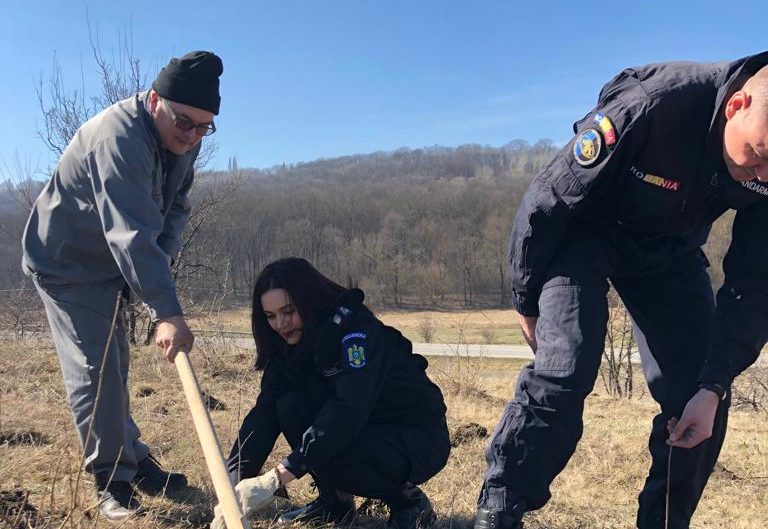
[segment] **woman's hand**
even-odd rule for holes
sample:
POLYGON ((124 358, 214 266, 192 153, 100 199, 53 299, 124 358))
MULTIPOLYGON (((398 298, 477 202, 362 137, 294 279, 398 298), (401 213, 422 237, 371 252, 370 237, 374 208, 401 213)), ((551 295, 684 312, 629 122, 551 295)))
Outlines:
POLYGON ((294 475, 288 470, 284 467, 282 463, 275 468, 281 485, 285 485, 290 482, 296 479, 295 475, 294 475))
MULTIPOLYGON (((253 478, 244 479, 237 484, 235 488, 235 492, 240 506, 241 513, 246 519, 267 506, 275 499, 274 493, 279 488, 280 484, 277 469, 273 469, 263 474, 253 478)), ((216 505, 214 512, 214 519, 211 525, 211 529, 226 529, 226 524, 224 518, 223 511, 220 505, 216 505)))

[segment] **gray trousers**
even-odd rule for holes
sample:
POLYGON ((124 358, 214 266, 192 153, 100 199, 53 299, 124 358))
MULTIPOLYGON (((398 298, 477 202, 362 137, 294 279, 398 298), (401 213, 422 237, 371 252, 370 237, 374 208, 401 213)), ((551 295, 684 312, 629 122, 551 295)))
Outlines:
POLYGON ((35 276, 34 282, 45 308, 59 360, 69 403, 81 445, 85 454, 85 469, 93 473, 114 472, 112 479, 118 481, 131 481, 136 474, 137 462, 147 457, 150 449, 139 440, 140 432, 130 415, 127 382, 129 367, 129 354, 124 313, 121 309, 109 348, 105 349, 110 330, 117 297, 124 284, 123 278, 92 284, 62 285, 49 285, 41 276, 35 276), (100 371, 106 359, 98 406, 96 402, 100 371), (93 421, 90 437, 89 428, 93 421))

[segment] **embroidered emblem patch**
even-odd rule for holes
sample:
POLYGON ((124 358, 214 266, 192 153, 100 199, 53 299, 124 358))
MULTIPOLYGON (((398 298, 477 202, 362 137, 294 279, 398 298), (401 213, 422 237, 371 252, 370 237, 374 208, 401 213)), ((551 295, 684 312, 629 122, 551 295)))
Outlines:
POLYGON ((616 132, 613 124, 610 119, 606 116, 600 113, 596 113, 593 120, 600 128, 603 134, 605 141, 605 146, 610 146, 616 143, 616 132))
POLYGON ((582 132, 576 139, 573 146, 573 151, 574 157, 578 164, 584 166, 588 166, 592 164, 597 160, 600 153, 602 140, 599 132, 593 127, 582 132))
POLYGON ((367 346, 367 335, 364 333, 352 333, 343 337, 342 342, 343 349, 346 353, 349 366, 353 368, 361 368, 365 366, 366 362, 365 350, 367 346))
POLYGON ((364 366, 366 362, 364 347, 357 344, 355 344, 347 349, 348 358, 350 367, 356 368, 360 368, 364 366))

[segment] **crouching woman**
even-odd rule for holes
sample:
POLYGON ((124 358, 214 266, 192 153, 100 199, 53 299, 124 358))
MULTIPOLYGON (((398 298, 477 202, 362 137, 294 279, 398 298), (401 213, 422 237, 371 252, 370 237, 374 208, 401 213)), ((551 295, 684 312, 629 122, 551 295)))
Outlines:
POLYGON ((411 344, 399 331, 380 322, 363 303, 363 291, 345 289, 320 273, 305 259, 288 258, 269 263, 258 277, 253 294, 252 328, 257 347, 256 367, 264 371, 257 403, 245 418, 229 459, 230 474, 237 483, 242 506, 250 510, 259 503, 258 497, 271 490, 309 473, 317 486, 319 497, 304 507, 284 513, 278 521, 285 524, 295 521, 350 522, 356 513, 353 495, 384 500, 390 511, 388 526, 393 529, 413 529, 430 526, 437 520, 432 505, 418 485, 433 477, 445 466, 450 450, 443 397, 438 387, 426 375, 427 360, 412 352, 411 344), (280 433, 284 435, 292 450, 275 469, 258 476, 280 433))

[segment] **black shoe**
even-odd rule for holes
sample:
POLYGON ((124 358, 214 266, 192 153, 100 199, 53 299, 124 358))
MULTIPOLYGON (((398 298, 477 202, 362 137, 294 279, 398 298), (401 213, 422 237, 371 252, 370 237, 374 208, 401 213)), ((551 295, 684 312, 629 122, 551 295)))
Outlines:
POLYGON ((394 499, 386 501, 390 509, 390 514, 387 524, 387 529, 425 529, 435 524, 437 517, 430 501, 424 492, 418 487, 410 483, 405 483, 402 488, 398 496, 394 499))
POLYGON ((142 492, 149 495, 158 495, 167 492, 178 491, 184 489, 187 485, 187 480, 185 475, 177 472, 168 472, 163 469, 155 458, 150 454, 146 458, 139 462, 137 472, 132 481, 133 484, 142 492))
POLYGON ((474 529, 523 529, 523 525, 522 521, 518 520, 514 517, 502 511, 494 510, 483 508, 478 508, 474 524, 474 529))
POLYGON ((142 513, 143 509, 131 484, 125 481, 108 481, 108 476, 104 479, 100 479, 97 475, 97 497, 99 501, 99 507, 101 515, 105 518, 111 521, 121 521, 138 514, 142 513))
POLYGON ((340 492, 335 492, 334 494, 320 495, 317 499, 303 507, 283 513, 278 519, 278 524, 288 524, 294 522, 313 522, 325 524, 330 523, 345 525, 351 524, 355 517, 356 513, 356 508, 352 494, 340 492))

